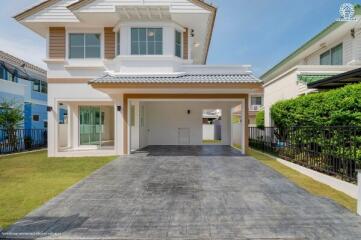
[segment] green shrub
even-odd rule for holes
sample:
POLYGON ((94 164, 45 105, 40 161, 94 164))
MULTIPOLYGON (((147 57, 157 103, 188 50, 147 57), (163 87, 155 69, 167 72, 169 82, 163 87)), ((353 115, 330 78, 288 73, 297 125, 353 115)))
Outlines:
POLYGON ((265 125, 264 127, 264 122, 265 114, 264 110, 260 111, 259 111, 256 116, 256 124, 257 128, 262 129, 264 129, 265 125))
POLYGON ((284 129, 297 126, 361 126, 361 84, 354 84, 338 89, 325 92, 316 93, 303 96, 294 99, 281 101, 275 104, 271 108, 271 116, 276 126, 284 129))

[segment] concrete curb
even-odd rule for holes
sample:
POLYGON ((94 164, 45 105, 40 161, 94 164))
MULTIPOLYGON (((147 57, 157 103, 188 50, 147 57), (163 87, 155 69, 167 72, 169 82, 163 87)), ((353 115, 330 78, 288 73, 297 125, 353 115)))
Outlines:
POLYGON ((331 176, 315 171, 299 165, 271 155, 266 153, 261 152, 254 149, 251 149, 265 155, 269 157, 274 159, 280 163, 294 170, 315 180, 319 182, 327 185, 339 191, 344 193, 349 196, 355 199, 357 199, 358 195, 358 189, 357 185, 349 183, 331 176))

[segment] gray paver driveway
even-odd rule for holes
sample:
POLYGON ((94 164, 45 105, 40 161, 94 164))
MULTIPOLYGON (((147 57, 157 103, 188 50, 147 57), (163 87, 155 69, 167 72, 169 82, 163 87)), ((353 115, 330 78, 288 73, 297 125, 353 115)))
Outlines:
POLYGON ((282 176, 253 159, 241 155, 230 147, 211 146, 203 147, 166 147, 150 147, 134 155, 114 161, 75 186, 64 192, 11 227, 8 233, 23 234, 39 232, 39 236, 52 238, 71 239, 87 238, 95 239, 223 239, 361 239, 361 219, 342 207, 327 199, 316 197, 297 187, 282 176), (60 235, 50 235, 56 232, 60 235))

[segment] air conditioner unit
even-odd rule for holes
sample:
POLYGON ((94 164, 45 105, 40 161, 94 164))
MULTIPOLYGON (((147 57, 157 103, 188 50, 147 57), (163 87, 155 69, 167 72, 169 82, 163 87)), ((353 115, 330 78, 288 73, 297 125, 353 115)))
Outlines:
POLYGON ((262 106, 258 105, 252 105, 251 107, 251 111, 259 111, 260 110, 262 106))

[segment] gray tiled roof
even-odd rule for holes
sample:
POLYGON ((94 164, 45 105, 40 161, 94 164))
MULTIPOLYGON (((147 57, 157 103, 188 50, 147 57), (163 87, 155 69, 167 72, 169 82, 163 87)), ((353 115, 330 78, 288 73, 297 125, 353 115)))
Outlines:
POLYGON ((260 83, 262 82, 251 73, 244 73, 242 74, 185 74, 178 76, 137 76, 115 75, 114 76, 107 74, 98 78, 90 81, 89 83, 260 83))

